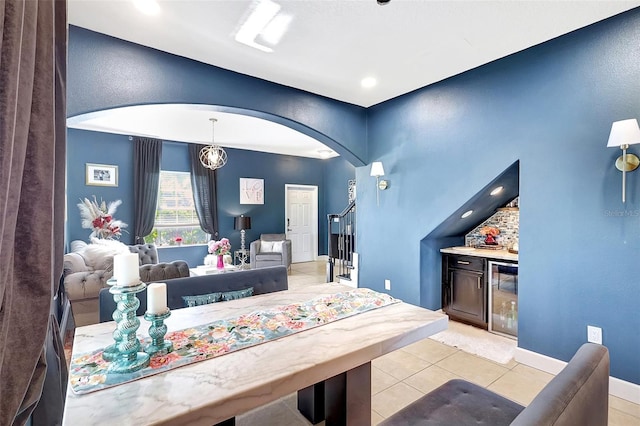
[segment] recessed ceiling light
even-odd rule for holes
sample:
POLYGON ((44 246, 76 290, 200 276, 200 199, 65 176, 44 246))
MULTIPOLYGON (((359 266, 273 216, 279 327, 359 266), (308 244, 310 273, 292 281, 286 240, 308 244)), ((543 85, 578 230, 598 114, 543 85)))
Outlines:
POLYGON ((461 218, 464 218, 462 219, 469 217, 473 212, 473 210, 470 210, 466 211, 466 212, 462 214, 461 218))
POLYGON ((490 192, 490 195, 494 196, 498 194, 503 191, 503 186, 498 186, 490 192))
POLYGON ((134 5, 138 10, 147 15, 157 15, 160 11, 160 7, 156 0, 133 0, 134 5))
POLYGON ((372 77, 366 77, 361 80, 361 86, 364 88, 371 88, 377 85, 377 81, 376 78, 372 77))
POLYGON ((332 155, 333 151, 329 149, 322 149, 317 151, 321 158, 326 159, 330 157, 332 155))

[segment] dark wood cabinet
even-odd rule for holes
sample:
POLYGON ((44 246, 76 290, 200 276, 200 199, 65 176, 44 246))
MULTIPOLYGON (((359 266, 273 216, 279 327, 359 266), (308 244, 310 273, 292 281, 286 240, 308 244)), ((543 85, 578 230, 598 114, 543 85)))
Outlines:
POLYGON ((474 324, 487 329, 487 288, 486 259, 472 256, 452 255, 443 255, 443 285, 442 298, 443 310, 453 319, 474 324))

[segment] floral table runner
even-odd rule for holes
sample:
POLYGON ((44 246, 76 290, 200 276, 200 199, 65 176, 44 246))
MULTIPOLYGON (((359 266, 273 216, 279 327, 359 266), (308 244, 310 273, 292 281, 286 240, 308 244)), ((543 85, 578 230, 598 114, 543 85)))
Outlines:
MULTIPOLYGON (((327 296, 318 297, 307 301, 254 312, 236 317, 215 321, 211 323, 167 333, 165 339, 173 342, 174 350, 168 354, 151 356, 150 366, 132 373, 116 374, 108 372, 109 362, 102 360, 103 348, 73 356, 69 372, 71 388, 75 394, 84 394, 115 386, 186 365, 208 359, 289 335, 401 301, 388 295, 364 288, 354 290, 327 296)), ((140 338, 142 347, 149 345, 151 338, 140 338)))

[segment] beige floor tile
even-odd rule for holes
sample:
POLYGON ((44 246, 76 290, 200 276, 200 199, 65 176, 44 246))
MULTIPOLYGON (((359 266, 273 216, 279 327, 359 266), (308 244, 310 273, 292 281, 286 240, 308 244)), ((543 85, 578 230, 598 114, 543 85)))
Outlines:
POLYGON ((640 405, 631 402, 614 396, 609 396, 609 407, 618 410, 622 412, 636 417, 640 419, 640 405))
POLYGON ((458 351, 458 349, 433 340, 428 338, 427 338, 401 349, 412 354, 433 364, 449 356, 458 351))
POLYGON ((553 375, 522 365, 518 365, 513 370, 509 371, 488 386, 488 389, 497 393, 522 405, 528 405, 542 389, 553 377, 553 375))
POLYGON ((291 426, 307 426, 310 424, 299 412, 290 410, 285 403, 280 400, 273 403, 269 404, 236 417, 236 426, 253 426, 257 425, 266 426, 280 426, 284 425, 291 426))
POLYGON ((609 413, 608 426, 640 426, 640 418, 636 417, 613 408, 609 408, 609 413))
POLYGON ((475 383, 481 386, 487 386, 506 373, 509 369, 498 364, 467 353, 460 351, 438 362, 436 365, 457 375, 465 379, 475 383))
POLYGON ((376 411, 372 410, 371 417, 371 424, 372 426, 376 426, 386 418, 383 417, 379 414, 376 411))
POLYGON ((422 396, 423 394, 414 388, 404 383, 401 382, 377 394, 372 397, 372 409, 382 416, 386 418, 408 405, 422 396))
POLYGON ((375 367, 372 367, 371 390, 372 396, 394 385, 400 381, 400 380, 394 377, 375 367))
POLYGON ((450 380, 455 379, 460 377, 448 371, 441 368, 436 365, 433 365, 404 380, 403 382, 417 389, 423 393, 428 393, 450 380))
POLYGON ((424 369, 431 365, 430 363, 416 356, 404 351, 398 350, 373 360, 372 365, 397 379, 402 380, 424 369))

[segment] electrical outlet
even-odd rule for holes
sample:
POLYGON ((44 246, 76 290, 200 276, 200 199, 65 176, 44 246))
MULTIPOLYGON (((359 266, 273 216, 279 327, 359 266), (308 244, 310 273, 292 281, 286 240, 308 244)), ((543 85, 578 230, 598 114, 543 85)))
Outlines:
POLYGON ((598 327, 592 326, 587 326, 587 334, 588 342, 599 344, 602 344, 602 329, 598 327))
POLYGON ((389 279, 385 279, 385 290, 391 290, 391 283, 389 279))

